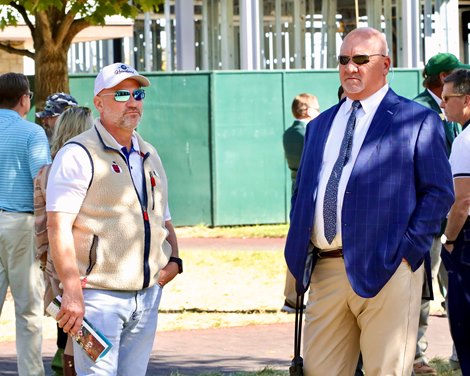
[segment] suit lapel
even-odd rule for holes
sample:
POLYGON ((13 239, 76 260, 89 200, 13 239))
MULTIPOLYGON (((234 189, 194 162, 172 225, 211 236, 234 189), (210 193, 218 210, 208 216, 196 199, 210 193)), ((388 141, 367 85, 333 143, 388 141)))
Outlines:
POLYGON ((378 147, 378 145, 384 134, 388 131, 392 124, 392 118, 396 115, 400 101, 397 95, 390 88, 389 90, 379 106, 371 123, 356 160, 349 182, 353 182, 359 172, 367 170, 366 166, 373 153, 378 147))

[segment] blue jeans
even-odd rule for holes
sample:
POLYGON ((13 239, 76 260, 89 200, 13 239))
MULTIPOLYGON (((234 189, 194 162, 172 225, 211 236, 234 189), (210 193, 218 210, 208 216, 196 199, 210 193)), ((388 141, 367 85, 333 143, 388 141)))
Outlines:
POLYGON ((85 311, 85 317, 110 340, 113 346, 106 355, 95 363, 90 359, 74 340, 75 367, 78 376, 91 375, 98 375, 145 376, 156 332, 159 305, 162 293, 160 286, 156 285, 147 289, 138 291, 110 291, 91 289, 84 289, 85 311))

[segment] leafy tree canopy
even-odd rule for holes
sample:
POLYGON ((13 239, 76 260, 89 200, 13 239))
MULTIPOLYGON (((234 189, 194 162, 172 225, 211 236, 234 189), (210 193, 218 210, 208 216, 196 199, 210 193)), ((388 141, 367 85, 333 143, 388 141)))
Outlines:
POLYGON ((9 42, 0 42, 0 50, 29 57, 35 60, 36 104, 41 106, 46 96, 53 92, 62 91, 68 92, 67 53, 75 36, 85 28, 94 25, 105 25, 105 16, 119 15, 132 19, 142 12, 156 11, 165 0, 109 0, 104 1, 76 0, 38 0, 16 1, 0 0, 0 31, 7 26, 15 26, 25 23, 30 30, 33 41, 33 50, 22 49, 9 42))

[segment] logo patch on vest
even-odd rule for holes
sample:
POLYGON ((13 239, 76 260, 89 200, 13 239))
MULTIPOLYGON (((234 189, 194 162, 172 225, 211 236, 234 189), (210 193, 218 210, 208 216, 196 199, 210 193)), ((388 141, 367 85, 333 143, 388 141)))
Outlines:
POLYGON ((122 170, 118 164, 117 163, 113 161, 112 168, 115 173, 121 173, 122 171, 122 170))

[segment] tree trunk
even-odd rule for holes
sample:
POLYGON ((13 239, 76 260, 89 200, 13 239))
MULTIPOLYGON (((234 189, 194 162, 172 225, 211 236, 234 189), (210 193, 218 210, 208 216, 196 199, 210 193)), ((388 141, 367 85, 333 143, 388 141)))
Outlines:
POLYGON ((42 110, 47 96, 56 92, 61 92, 70 93, 69 86, 67 60, 68 46, 49 46, 44 44, 35 51, 35 85, 34 89, 35 93, 35 100, 36 110, 42 110))

